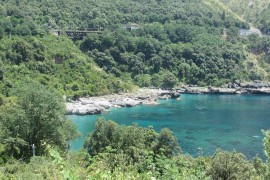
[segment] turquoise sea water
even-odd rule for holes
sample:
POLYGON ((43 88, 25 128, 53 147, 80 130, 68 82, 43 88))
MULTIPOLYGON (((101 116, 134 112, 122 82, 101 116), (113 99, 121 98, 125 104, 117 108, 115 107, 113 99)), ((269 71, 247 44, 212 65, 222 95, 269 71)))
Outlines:
POLYGON ((180 145, 184 153, 188 153, 196 157, 200 146, 203 151, 203 155, 210 155, 214 153, 217 148, 225 150, 235 150, 244 153, 248 158, 252 158, 257 154, 264 159, 262 140, 263 136, 260 129, 270 129, 270 96, 254 95, 194 95, 184 94, 181 101, 173 100, 166 100, 160 101, 160 104, 155 106, 147 105, 142 105, 131 108, 122 108, 114 109, 101 115, 77 116, 75 115, 69 116, 74 122, 83 135, 81 138, 71 142, 71 150, 77 150, 81 148, 86 134, 93 130, 95 122, 98 117, 103 117, 107 120, 113 120, 120 124, 129 125, 136 123, 140 126, 146 127, 151 125, 157 131, 165 127, 170 128, 178 139, 180 145))

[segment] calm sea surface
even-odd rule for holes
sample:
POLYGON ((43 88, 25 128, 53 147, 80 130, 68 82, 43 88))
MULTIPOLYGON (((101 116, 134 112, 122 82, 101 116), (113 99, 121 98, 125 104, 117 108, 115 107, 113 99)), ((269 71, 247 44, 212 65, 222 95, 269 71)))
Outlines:
POLYGON ((166 100, 160 101, 160 104, 155 106, 147 105, 142 105, 131 108, 115 108, 110 111, 100 115, 82 116, 73 115, 69 116, 78 127, 78 130, 84 135, 71 143, 71 150, 77 150, 82 147, 86 134, 93 131, 96 119, 103 116, 106 120, 113 120, 119 124, 128 125, 135 123, 142 127, 153 126, 156 131, 166 127, 172 130, 177 138, 184 153, 188 153, 197 157, 199 146, 203 151, 203 155, 212 155, 217 148, 230 151, 235 150, 244 153, 248 158, 252 158, 257 154, 264 159, 263 147, 262 143, 263 135, 261 132, 262 129, 270 129, 270 96, 254 95, 192 95, 184 94, 181 101, 173 100, 166 100))

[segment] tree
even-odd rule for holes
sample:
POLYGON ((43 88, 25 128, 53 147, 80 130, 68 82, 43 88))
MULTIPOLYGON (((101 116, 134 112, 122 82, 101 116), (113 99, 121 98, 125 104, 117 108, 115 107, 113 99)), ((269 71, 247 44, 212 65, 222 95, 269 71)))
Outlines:
POLYGON ((270 130, 267 131, 263 131, 263 132, 265 136, 264 140, 263 141, 265 153, 269 161, 270 157, 270 130))
POLYGON ((83 52, 86 52, 90 50, 99 49, 101 45, 101 41, 99 35, 94 35, 96 34, 90 36, 86 36, 88 37, 81 43, 80 48, 83 52))
POLYGON ((179 71, 178 75, 179 73, 179 77, 184 83, 186 80, 186 79, 190 72, 190 65, 186 63, 181 63, 179 66, 179 71))
POLYGON ((20 24, 22 25, 17 25, 15 28, 13 33, 24 36, 28 36, 31 35, 31 29, 26 25, 28 24, 20 24))
POLYGON ((6 16, 6 12, 7 14, 5 7, 1 5, 0 6, 0 16, 6 16))
POLYGON ((95 129, 93 133, 88 135, 84 144, 84 146, 88 151, 90 154, 95 155, 102 152, 106 149, 107 146, 113 146, 114 142, 113 139, 114 141, 115 132, 116 134, 117 125, 115 122, 111 121, 106 122, 104 119, 98 119, 95 125, 95 129))
POLYGON ((158 154, 163 155, 167 157, 172 157, 181 153, 181 149, 178 144, 177 140, 173 134, 168 128, 163 128, 160 133, 158 137, 158 142, 155 148, 154 149, 155 153, 158 154))
POLYGON ((270 130, 266 130, 268 131, 263 131, 264 136, 265 134, 265 139, 264 137, 263 142, 265 154, 267 157, 267 170, 265 174, 265 179, 269 179, 270 177, 270 130))
POLYGON ((163 71, 161 74, 163 78, 163 82, 162 87, 166 88, 170 88, 174 87, 177 82, 177 80, 176 76, 172 73, 168 71, 163 71))
POLYGON ((158 73, 162 65, 162 61, 163 61, 161 57, 157 55, 156 55, 150 59, 149 60, 148 62, 147 62, 150 67, 150 70, 154 73, 158 73))
POLYGON ((253 164, 246 160, 245 156, 243 154, 234 152, 229 152, 218 150, 213 157, 210 167, 208 171, 209 175, 215 180, 224 179, 222 180, 239 179, 256 179, 256 171, 253 165, 253 164))
POLYGON ((147 87, 151 86, 151 76, 148 74, 140 74, 142 75, 138 75, 134 77, 135 82, 138 86, 143 87, 147 87))
POLYGON ((45 144, 49 144, 57 147, 61 150, 67 150, 68 146, 68 142, 78 136, 78 134, 72 122, 65 117, 65 108, 63 100, 54 90, 48 90, 45 86, 34 83, 24 85, 20 84, 12 94, 17 97, 13 98, 9 98, 0 108, 0 115, 1 133, 1 140, 8 151, 13 153, 9 154, 16 158, 25 157, 29 157, 32 153, 30 146, 34 144, 36 147, 36 155, 42 155, 45 151, 45 144))
POLYGON ((2 69, 0 69, 0 80, 1 82, 4 78, 4 70, 2 69))

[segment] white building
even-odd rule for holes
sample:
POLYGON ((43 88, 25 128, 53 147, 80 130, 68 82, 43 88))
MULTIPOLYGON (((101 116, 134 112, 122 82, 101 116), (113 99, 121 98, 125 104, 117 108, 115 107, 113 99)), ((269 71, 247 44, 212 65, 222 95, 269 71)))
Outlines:
POLYGON ((124 26, 124 30, 125 29, 129 31, 138 29, 141 27, 137 24, 127 24, 124 26))
POLYGON ((248 36, 252 34, 254 34, 260 36, 262 35, 259 29, 253 28, 249 28, 251 29, 240 29, 239 33, 241 37, 242 36, 248 36))

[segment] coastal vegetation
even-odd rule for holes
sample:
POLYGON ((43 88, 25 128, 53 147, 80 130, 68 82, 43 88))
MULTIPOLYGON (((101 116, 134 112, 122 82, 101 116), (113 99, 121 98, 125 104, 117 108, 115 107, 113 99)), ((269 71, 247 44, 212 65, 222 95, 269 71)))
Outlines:
MULTIPOLYGON (((63 148, 61 144, 52 144, 56 141, 67 142, 67 140, 72 139, 76 133, 71 125, 67 130, 65 122, 54 127, 47 126, 47 131, 65 127, 64 131, 59 131, 60 137, 55 137, 55 133, 47 134, 47 137, 38 136, 38 140, 43 143, 36 146, 36 156, 21 154, 18 156, 20 152, 26 152, 22 143, 25 140, 18 138, 24 136, 25 130, 17 128, 16 136, 13 140, 9 139, 4 139, 0 145, 0 167, 1 165, 0 174, 1 179, 102 179, 150 179, 154 178, 161 179, 269 179, 270 175, 269 153, 270 141, 270 131, 264 131, 265 137, 263 141, 267 158, 266 163, 257 157, 248 160, 243 154, 236 152, 232 152, 217 150, 215 154, 211 156, 201 156, 200 152, 196 158, 187 154, 183 154, 177 140, 169 129, 165 128, 158 133, 151 127, 143 128, 136 125, 126 126, 119 125, 112 121, 107 121, 103 119, 98 119, 93 132, 85 139, 84 149, 78 152, 70 152, 67 148, 63 148), (8 143, 13 143, 11 150, 8 143), (64 133, 69 133, 69 137, 64 133)), ((7 129, 3 129, 2 126, 6 121, 2 118, 7 115, 0 113, 1 133, 1 138, 5 137, 5 133, 9 133, 7 129)), ((2 103, 1 108, 6 108, 9 99, 1 98, 2 103)), ((43 111, 39 107, 36 112, 43 111)), ((30 134, 34 130, 30 128, 30 134)), ((27 151, 31 151, 30 146, 27 151)), ((36 119, 35 123, 40 122, 36 119)), ((42 103, 43 107, 46 104, 42 103)))
MULTIPOLYGON (((184 84, 192 84, 202 86, 212 85, 219 86, 229 82, 253 80, 269 80, 270 65, 269 54, 270 43, 269 36, 252 35, 245 37, 239 36, 239 28, 248 29, 254 20, 241 20, 218 1, 212 0, 167 1, 157 0, 117 0, 113 1, 105 0, 74 1, 70 0, 0 0, 0 179, 149 179, 153 178, 162 179, 270 179, 270 131, 264 131, 265 137, 263 142, 267 158, 266 162, 257 157, 249 161, 242 153, 218 150, 211 156, 192 157, 181 152, 181 147, 171 131, 166 128, 157 133, 152 127, 142 128, 136 125, 122 126, 112 121, 98 120, 94 132, 87 137, 84 149, 78 152, 69 152, 69 141, 79 136, 75 126, 66 118, 64 102, 71 99, 75 100, 80 97, 93 96, 131 91, 138 87, 152 87, 171 88, 184 84), (53 35, 54 30, 88 30, 92 28, 100 30, 88 35, 70 38, 66 35, 53 35)), ((261 11, 257 26, 266 34, 269 24, 269 8, 261 11)))

